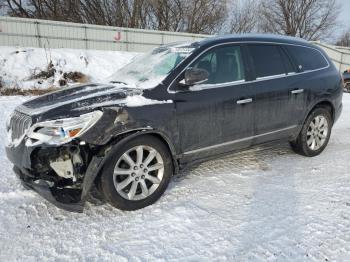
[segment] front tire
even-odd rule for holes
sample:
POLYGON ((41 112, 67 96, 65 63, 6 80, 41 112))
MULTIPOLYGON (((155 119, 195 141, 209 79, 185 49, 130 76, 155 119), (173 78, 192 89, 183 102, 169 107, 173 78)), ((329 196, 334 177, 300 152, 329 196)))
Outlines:
POLYGON ((329 108, 323 107, 318 107, 311 112, 307 118, 304 124, 300 133, 295 141, 290 142, 292 149, 297 153, 306 156, 311 157, 319 155, 325 148, 328 144, 333 124, 333 122, 329 108))
POLYGON ((172 158, 167 147, 162 141, 151 135, 143 135, 135 138, 125 143, 117 144, 108 156, 106 163, 101 176, 101 187, 106 200, 115 207, 122 210, 135 210, 143 208, 156 202, 165 191, 173 174, 173 167, 172 158))

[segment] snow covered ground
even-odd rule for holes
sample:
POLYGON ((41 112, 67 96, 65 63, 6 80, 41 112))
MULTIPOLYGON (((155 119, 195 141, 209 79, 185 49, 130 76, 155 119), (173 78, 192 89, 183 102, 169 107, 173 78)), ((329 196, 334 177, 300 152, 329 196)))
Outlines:
POLYGON ((135 212, 123 212, 115 209, 108 205, 96 206, 89 204, 83 214, 70 213, 56 208, 32 192, 24 189, 17 180, 4 154, 5 120, 15 106, 26 99, 22 97, 0 97, 0 134, 1 138, 0 153, 1 180, 0 191, 0 261, 191 261, 350 261, 350 94, 344 94, 344 112, 335 126, 329 145, 319 157, 307 158, 294 154, 285 143, 272 148, 255 149, 229 156, 223 159, 208 162, 174 177, 165 195, 154 205, 135 212))
POLYGON ((88 80, 95 82, 99 82, 104 80, 120 68, 129 62, 137 53, 128 52, 112 51, 82 50, 72 49, 54 49, 11 47, 0 47, 0 79, 3 86, 10 88, 19 88, 23 89, 40 88, 59 87, 59 82, 63 77, 64 73, 75 72, 80 72, 87 76, 88 80), (54 76, 48 78, 44 77, 39 77, 32 79, 32 75, 37 75, 42 71, 46 71, 50 60, 55 70, 54 76))

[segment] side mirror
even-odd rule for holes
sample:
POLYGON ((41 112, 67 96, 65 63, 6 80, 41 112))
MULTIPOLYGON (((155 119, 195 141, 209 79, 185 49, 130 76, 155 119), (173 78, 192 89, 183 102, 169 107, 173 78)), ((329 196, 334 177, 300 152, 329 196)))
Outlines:
POLYGON ((185 85, 190 86, 203 83, 208 80, 209 76, 209 72, 207 70, 198 68, 187 68, 185 72, 184 83, 185 85))

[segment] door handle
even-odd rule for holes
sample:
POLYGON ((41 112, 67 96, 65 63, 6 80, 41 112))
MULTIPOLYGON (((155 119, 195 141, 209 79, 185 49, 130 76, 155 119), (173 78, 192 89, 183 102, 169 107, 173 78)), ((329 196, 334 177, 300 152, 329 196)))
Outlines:
POLYGON ((254 100, 252 98, 249 98, 245 99, 239 100, 238 99, 237 104, 245 104, 250 103, 254 100))
POLYGON ((295 89, 297 90, 292 90, 291 93, 294 94, 298 94, 304 92, 304 89, 295 89))

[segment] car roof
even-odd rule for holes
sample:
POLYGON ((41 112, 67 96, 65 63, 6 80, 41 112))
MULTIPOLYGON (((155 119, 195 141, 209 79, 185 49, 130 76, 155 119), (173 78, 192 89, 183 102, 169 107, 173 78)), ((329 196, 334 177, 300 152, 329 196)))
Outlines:
POLYGON ((245 34, 234 34, 218 36, 209 37, 197 42, 200 45, 209 45, 230 42, 262 42, 281 43, 294 44, 307 46, 311 46, 311 44, 305 40, 297 37, 286 36, 282 35, 268 34, 252 34, 249 33, 245 34))

